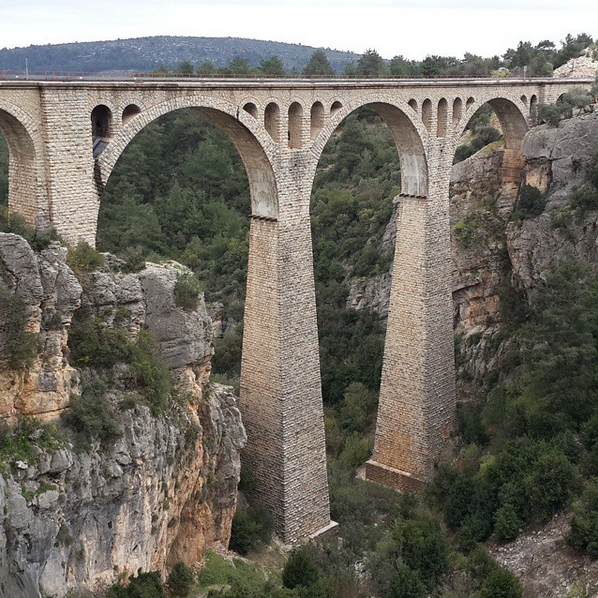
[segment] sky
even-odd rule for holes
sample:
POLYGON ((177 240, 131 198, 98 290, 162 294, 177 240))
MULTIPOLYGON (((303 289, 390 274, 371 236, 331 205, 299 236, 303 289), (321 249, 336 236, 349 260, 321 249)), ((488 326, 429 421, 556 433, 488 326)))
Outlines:
POLYGON ((385 58, 401 55, 411 59, 423 59, 428 53, 461 57, 466 52, 487 56, 502 54, 521 40, 537 42, 548 39, 558 44, 568 34, 586 33, 598 38, 598 0, 219 0, 69 0, 0 0, 0 47, 15 47, 83 41, 92 41, 158 35, 175 35, 221 37, 239 37, 286 42, 362 53, 367 49, 375 49, 385 58))

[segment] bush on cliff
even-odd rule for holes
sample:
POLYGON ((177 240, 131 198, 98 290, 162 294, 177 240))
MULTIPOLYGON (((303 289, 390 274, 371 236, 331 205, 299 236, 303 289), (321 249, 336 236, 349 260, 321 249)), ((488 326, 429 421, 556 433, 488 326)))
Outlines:
POLYGON ((25 304, 21 298, 13 293, 0 287, 0 369, 5 368, 13 370, 29 369, 41 348, 41 340, 38 333, 27 332, 28 317, 25 304))
POLYGON ((174 289, 175 306, 188 310, 192 310, 197 309, 200 300, 201 286, 200 282, 192 272, 184 272, 177 278, 174 289))
POLYGON ((113 407, 107 397, 107 387, 105 383, 99 380, 82 386, 81 395, 71 395, 69 408, 61 414, 62 421, 75 433, 75 447, 79 450, 85 450, 89 449, 92 439, 98 440, 103 444, 108 446, 123 433, 113 407))
POLYGON ((71 363, 80 367, 100 368, 108 375, 117 364, 128 364, 130 368, 124 378, 129 390, 139 391, 151 409, 153 414, 157 415, 164 411, 168 406, 172 388, 172 381, 168 367, 161 357, 159 345, 151 331, 147 329, 141 329, 136 340, 132 340, 127 332, 109 323, 85 309, 81 309, 74 313, 69 333, 68 345, 71 351, 71 363))

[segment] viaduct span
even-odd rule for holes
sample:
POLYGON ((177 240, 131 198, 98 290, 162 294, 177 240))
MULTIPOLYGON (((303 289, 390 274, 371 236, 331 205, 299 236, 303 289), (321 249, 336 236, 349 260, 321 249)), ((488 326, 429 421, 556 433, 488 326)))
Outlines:
POLYGON ((278 534, 287 542, 316 533, 330 525, 309 209, 313 179, 322 150, 341 121, 354 110, 367 104, 382 116, 393 134, 401 161, 401 199, 374 452, 366 466, 367 478, 401 489, 417 489, 430 477, 452 427, 455 412, 449 211, 449 180, 455 149, 472 114, 486 102, 496 111, 504 133, 505 147, 501 174, 505 183, 518 186, 522 162, 520 146, 540 103, 551 103, 573 87, 590 87, 592 80, 372 80, 368 81, 250 80, 20 82, 0 81, 0 125, 9 145, 9 207, 42 230, 52 227, 69 242, 84 240, 94 246, 101 193, 114 167, 129 142, 152 120, 180 108, 194 108, 210 117, 226 131, 239 152, 247 170, 251 196, 250 242, 241 379, 241 405, 249 439, 244 458, 257 476, 257 497, 274 512, 278 534))

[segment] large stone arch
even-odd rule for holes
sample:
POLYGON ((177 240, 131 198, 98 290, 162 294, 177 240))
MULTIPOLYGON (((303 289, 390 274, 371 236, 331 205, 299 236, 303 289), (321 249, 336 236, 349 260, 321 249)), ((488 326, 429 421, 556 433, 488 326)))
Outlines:
POLYGON ((520 98, 516 99, 512 99, 505 97, 481 97, 468 107, 460 121, 456 127, 456 137, 459 138, 463 135, 471 119, 478 109, 487 104, 493 108, 500 122, 504 135, 506 148, 511 149, 516 149, 520 148, 522 139, 530 128, 530 122, 529 109, 520 98))
POLYGON ((400 106, 389 101, 387 97, 383 95, 364 94, 364 96, 345 105, 335 111, 314 141, 312 148, 314 156, 314 174, 325 146, 343 120, 356 110, 366 106, 371 108, 380 115, 393 134, 399 157, 401 168, 401 194, 423 197, 428 196, 428 172, 427 159, 424 140, 429 136, 421 120, 413 119, 409 112, 408 105, 400 106))
POLYGON ((9 151, 9 178, 8 203, 10 212, 21 214, 30 225, 44 230, 51 228, 51 213, 44 182, 45 178, 42 165, 43 147, 42 139, 39 129, 29 115, 18 107, 0 97, 0 128, 5 136, 9 151))
POLYGON ((158 118, 174 111, 186 108, 193 108, 209 117, 226 132, 238 151, 247 171, 250 188, 252 215, 267 218, 276 218, 278 214, 278 191, 271 157, 274 150, 272 141, 251 115, 232 104, 219 100, 212 100, 199 95, 166 101, 141 112, 127 124, 111 139, 106 148, 97 160, 99 183, 104 188, 118 160, 127 146, 142 129, 158 118))
POLYGON ((505 144, 501 168, 501 177, 506 189, 510 187, 515 194, 519 186, 524 161, 521 151, 523 138, 528 131, 533 117, 530 110, 521 97, 512 99, 507 97, 482 97, 470 105, 466 111, 456 129, 456 140, 462 136, 469 122, 477 110, 484 105, 488 104, 495 112, 499 120, 503 133, 505 144))

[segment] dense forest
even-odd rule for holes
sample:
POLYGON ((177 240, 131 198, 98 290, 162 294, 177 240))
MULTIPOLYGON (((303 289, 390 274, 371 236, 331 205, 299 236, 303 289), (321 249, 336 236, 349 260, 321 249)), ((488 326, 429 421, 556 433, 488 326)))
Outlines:
MULTIPOLYGON (((389 130, 379 116, 365 107, 346 118, 324 150, 313 187, 311 209, 321 366, 332 513, 339 532, 299 548, 266 577, 262 568, 209 555, 206 567, 190 582, 202 590, 213 585, 226 585, 208 595, 232 598, 354 597, 407 598, 513 598, 523 595, 518 580, 489 556, 482 544, 490 538, 509 543, 527 526, 541 524, 561 509, 574 505, 568 542, 598 558, 598 394, 598 281, 589 265, 570 257, 555 267, 540 290, 528 297, 508 285, 501 298, 501 330, 487 350, 500 354, 499 363, 470 400, 460 402, 455 460, 439 468, 434 484, 423 495, 402 494, 356 479, 355 472, 371 453, 385 332, 378 315, 346 308, 349 282, 354 278, 387 272, 394 256, 382 241, 400 185, 399 159, 389 130)), ((249 188, 241 159, 224 133, 199 112, 189 109, 168 114, 147 126, 128 146, 113 172, 102 198, 97 248, 119 255, 134 269, 146 260, 176 259, 193 270, 209 301, 221 303, 228 328, 216 342, 213 370, 217 379, 238 385, 248 244, 249 188)), ((535 47, 525 41, 496 63, 475 60, 459 61, 458 70, 473 64, 488 73, 506 62, 514 69, 537 63, 537 75, 579 53, 593 41, 584 34, 566 39, 559 51, 547 41, 535 47)), ((271 519, 260 505, 248 505, 235 515, 231 547, 243 554, 252 553, 271 538, 271 519)), ((491 110, 482 108, 472 120, 455 160, 461 160, 502 137, 491 110)), ((163 588, 157 575, 139 573, 126 588, 118 584, 108 594, 113 598, 162 596, 163 588)), ((576 214, 598 208, 598 160, 587 166, 587 183, 570 198, 570 207, 576 214)), ((510 220, 515 223, 543 211, 542 198, 524 186, 510 220)), ((417 66, 397 58, 388 65, 371 51, 354 66, 356 74, 370 74, 374 63, 391 72, 417 66)), ((0 135, 0 204, 6 203, 7 149, 0 135)), ((453 73, 451 58, 429 57, 442 74, 453 73)), ((252 485, 252 473, 244 470, 240 489, 252 485)), ((565 98, 556 119, 570 116, 565 98)), ((476 340, 456 338, 457 360, 463 357, 458 344, 476 340)), ((170 586, 187 577, 185 571, 179 571, 170 586)), ((432 74, 423 70, 404 74, 432 74)))

